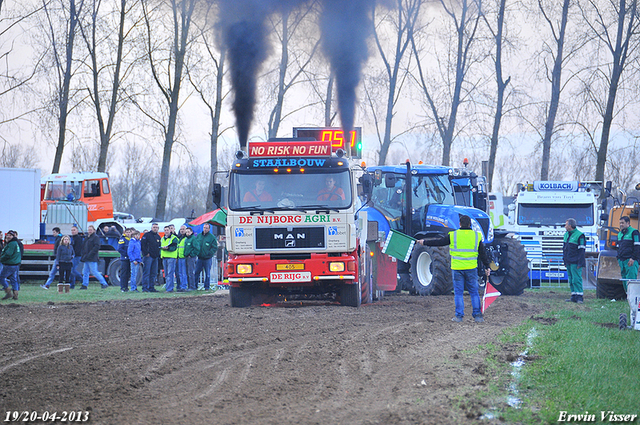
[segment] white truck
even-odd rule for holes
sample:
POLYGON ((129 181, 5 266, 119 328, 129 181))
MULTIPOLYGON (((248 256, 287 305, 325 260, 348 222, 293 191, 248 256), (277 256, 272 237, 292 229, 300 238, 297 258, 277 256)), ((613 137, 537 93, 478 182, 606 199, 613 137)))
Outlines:
POLYGON ((0 168, 0 195, 3 205, 0 209, 0 231, 14 230, 18 232, 19 238, 23 240, 25 244, 32 243, 40 237, 40 219, 39 215, 40 207, 40 169, 33 169, 0 168))
POLYGON ((509 215, 505 228, 518 234, 519 239, 525 248, 530 268, 530 279, 534 281, 566 281, 568 277, 562 259, 562 252, 565 230, 564 226, 567 218, 573 218, 577 221, 578 229, 585 234, 587 256, 596 256, 600 248, 598 233, 601 207, 598 201, 602 188, 602 182, 556 181, 535 181, 532 183, 519 185, 520 188, 514 203, 509 206, 509 215))

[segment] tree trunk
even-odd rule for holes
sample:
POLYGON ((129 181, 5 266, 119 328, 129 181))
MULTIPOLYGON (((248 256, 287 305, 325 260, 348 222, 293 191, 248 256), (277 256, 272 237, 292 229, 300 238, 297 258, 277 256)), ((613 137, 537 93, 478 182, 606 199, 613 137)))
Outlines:
POLYGON ((220 121, 222 105, 222 94, 224 71, 224 64, 226 51, 222 50, 220 58, 218 70, 216 78, 216 98, 214 108, 212 112, 211 146, 210 152, 211 156, 209 190, 207 195, 206 210, 211 212, 214 208, 213 199, 213 186, 215 182, 215 174, 218 169, 217 150, 217 146, 220 127, 220 121))
POLYGON ((78 20, 78 13, 77 15, 75 0, 70 0, 69 5, 70 9, 69 28, 66 49, 66 60, 62 87, 60 88, 59 99, 59 117, 58 122, 59 126, 58 141, 54 158, 52 173, 59 173, 65 144, 66 127, 66 123, 68 115, 69 91, 72 74, 71 71, 72 66, 74 42, 76 27, 78 20))
POLYGON ((570 4, 570 0, 564 0, 563 5, 560 31, 556 43, 557 47, 556 56, 552 73, 552 77, 551 98, 547 118, 545 125, 545 133, 543 141, 543 150, 541 172, 540 176, 541 180, 548 180, 549 176, 549 169, 551 146, 552 138, 554 133, 556 116, 559 105, 559 101, 561 88, 561 78, 563 57, 564 41, 566 27, 568 19, 568 13, 570 4))
POLYGON ((488 191, 492 191, 493 176, 495 167, 501 122, 503 116, 504 100, 504 95, 506 88, 510 81, 510 76, 505 83, 503 78, 501 58, 502 54, 502 40, 506 0, 501 0, 497 18, 497 30, 495 35, 496 47, 496 56, 495 63, 497 90, 496 112, 494 118, 494 122, 491 139, 488 166, 488 176, 487 174, 488 191))

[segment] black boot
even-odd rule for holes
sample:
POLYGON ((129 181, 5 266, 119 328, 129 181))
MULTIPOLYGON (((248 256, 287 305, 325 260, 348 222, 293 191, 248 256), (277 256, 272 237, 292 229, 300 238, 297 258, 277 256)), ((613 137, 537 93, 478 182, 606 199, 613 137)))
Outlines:
POLYGON ((565 302, 572 302, 576 303, 577 301, 577 296, 576 294, 572 294, 570 298, 571 299, 565 299, 565 302))
POLYGON ((583 295, 576 295, 576 301, 578 304, 582 304, 584 303, 583 299, 583 295))

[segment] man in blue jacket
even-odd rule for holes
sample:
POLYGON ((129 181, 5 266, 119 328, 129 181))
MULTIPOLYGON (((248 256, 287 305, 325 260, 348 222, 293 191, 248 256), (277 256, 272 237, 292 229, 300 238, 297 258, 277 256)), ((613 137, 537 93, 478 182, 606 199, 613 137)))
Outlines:
POLYGON ((124 230, 124 235, 119 239, 118 244, 118 249, 117 249, 120 254, 120 280, 121 292, 128 292, 129 288, 129 282, 131 274, 130 259, 129 261, 128 250, 129 244, 131 237, 131 230, 132 229, 128 228, 124 230))

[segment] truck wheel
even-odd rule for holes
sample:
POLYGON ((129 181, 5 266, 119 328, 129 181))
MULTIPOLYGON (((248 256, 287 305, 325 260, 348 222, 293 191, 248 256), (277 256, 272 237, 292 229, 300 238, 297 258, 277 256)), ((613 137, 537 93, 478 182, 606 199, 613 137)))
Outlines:
POLYGON ((341 305, 345 306, 356 307, 360 307, 362 299, 361 298, 361 285, 359 282, 355 284, 343 284, 340 289, 340 301, 341 305))
POLYGON ((240 308, 247 307, 251 306, 252 298, 251 292, 246 289, 234 287, 230 287, 229 291, 231 307, 240 308))
POLYGON ((452 275, 451 274, 450 258, 447 247, 433 247, 416 244, 410 258, 411 272, 411 276, 414 292, 419 295, 441 295, 450 294, 453 289, 452 275))
POLYGON ((108 283, 112 286, 116 286, 120 287, 121 281, 120 277, 120 273, 121 259, 113 259, 109 264, 107 273, 108 277, 108 283))
POLYGON ((505 269, 503 275, 490 275, 490 283, 503 295, 521 295, 529 285, 529 281, 528 274, 529 270, 527 257, 523 246, 518 240, 511 238, 501 238, 496 241, 501 245, 500 250, 502 258, 499 259, 501 267, 505 269))
POLYGON ((614 300, 612 299, 621 300, 625 300, 627 296, 621 281, 617 280, 598 278, 596 286, 596 296, 597 298, 614 300))

